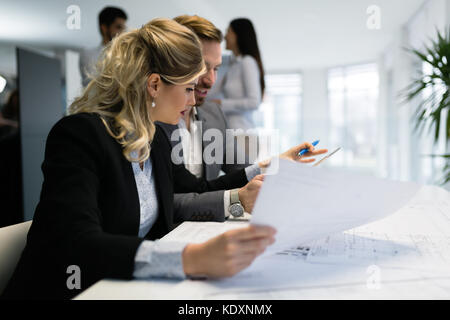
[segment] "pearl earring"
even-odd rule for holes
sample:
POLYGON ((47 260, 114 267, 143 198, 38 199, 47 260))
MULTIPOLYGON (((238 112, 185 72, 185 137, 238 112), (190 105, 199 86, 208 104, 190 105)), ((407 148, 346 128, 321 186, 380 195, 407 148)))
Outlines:
POLYGON ((153 100, 151 105, 153 109, 154 107, 155 109, 156 105, 155 100, 154 102, 153 100))

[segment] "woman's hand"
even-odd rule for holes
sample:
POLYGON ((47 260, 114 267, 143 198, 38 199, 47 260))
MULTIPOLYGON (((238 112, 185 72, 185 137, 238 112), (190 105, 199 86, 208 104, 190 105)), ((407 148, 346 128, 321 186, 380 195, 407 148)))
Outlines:
MULTIPOLYGON (((279 158, 304 163, 310 163, 315 161, 315 158, 306 159, 304 158, 320 155, 328 152, 328 149, 323 149, 315 150, 313 145, 307 141, 303 143, 291 148, 285 152, 279 155, 279 158), (307 148, 310 150, 301 156, 298 155, 301 150, 307 148)), ((267 159, 258 163, 258 166, 263 169, 268 167, 271 163, 271 159, 267 159)))
POLYGON ((186 246, 183 252, 183 268, 186 275, 195 276, 205 276, 213 278, 217 278, 233 276, 250 265, 257 256, 264 252, 265 248, 274 242, 275 229, 267 226, 252 226, 228 231, 205 242, 200 244, 190 244, 186 246))
POLYGON ((304 158, 315 156, 326 153, 329 151, 327 149, 323 149, 315 150, 313 145, 309 142, 305 142, 303 143, 291 148, 279 156, 280 158, 299 162, 306 163, 314 162, 315 160, 314 158, 306 159, 304 158), (301 150, 307 148, 310 150, 308 152, 301 156, 298 155, 301 150))

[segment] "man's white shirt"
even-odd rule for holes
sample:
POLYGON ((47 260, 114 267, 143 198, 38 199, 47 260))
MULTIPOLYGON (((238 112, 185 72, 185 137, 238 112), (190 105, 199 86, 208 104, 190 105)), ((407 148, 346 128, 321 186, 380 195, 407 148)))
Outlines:
MULTIPOLYGON (((195 122, 195 116, 198 112, 194 106, 189 119, 190 123, 190 127, 188 131, 184 118, 181 119, 178 125, 179 129, 185 129, 181 135, 181 139, 183 151, 184 164, 187 170, 188 170, 197 177, 200 178, 203 176, 203 155, 202 140, 203 134, 200 120, 195 122)), ((252 179, 257 175, 261 173, 261 171, 257 163, 245 168, 246 177, 249 182, 252 179)), ((230 190, 225 190, 224 195, 224 211, 226 219, 230 214, 228 210, 230 204, 230 190)))

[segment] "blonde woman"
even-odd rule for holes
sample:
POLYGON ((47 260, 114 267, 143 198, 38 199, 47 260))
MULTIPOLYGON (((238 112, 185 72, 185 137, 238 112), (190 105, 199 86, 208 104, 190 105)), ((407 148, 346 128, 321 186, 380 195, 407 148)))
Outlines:
MULTIPOLYGON (((251 227, 228 232, 202 244, 170 243, 154 241, 170 231, 172 223, 172 206, 173 190, 169 140, 152 122, 156 121, 177 124, 187 106, 195 104, 194 86, 205 69, 199 40, 190 30, 171 20, 154 19, 141 28, 120 35, 109 44, 100 63, 98 74, 88 85, 81 97, 74 102, 70 109, 71 115, 60 120, 53 128, 48 137, 43 167, 44 179, 41 196, 21 259, 4 293, 4 298, 71 298, 102 278, 130 278, 203 276, 214 277, 231 276, 246 267, 273 241, 274 230, 268 227, 251 227), (77 269, 81 278, 81 285, 69 278, 77 269)), ((200 181, 198 189, 204 189, 205 183, 200 181)))

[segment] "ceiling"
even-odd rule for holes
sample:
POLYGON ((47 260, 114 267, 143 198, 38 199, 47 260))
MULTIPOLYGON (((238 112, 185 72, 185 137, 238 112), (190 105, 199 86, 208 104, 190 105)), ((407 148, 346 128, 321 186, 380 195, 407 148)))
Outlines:
POLYGON ((129 15, 128 28, 138 27, 155 17, 174 17, 181 14, 197 14, 209 19, 224 31, 231 19, 238 17, 249 17, 253 22, 257 32, 263 59, 267 70, 274 71, 322 67, 374 60, 389 43, 401 27, 421 6, 424 0, 280 0, 276 1, 260 0, 166 0, 162 1, 146 0, 109 1, 75 0, 2 0, 0 6, 0 42, 44 46, 81 48, 96 46, 100 41, 97 23, 97 15, 104 6, 111 5, 122 7, 129 15), (66 21, 69 15, 66 11, 69 5, 79 5, 81 12, 81 30, 69 30, 66 26, 66 21), (369 15, 366 11, 370 5, 376 5, 380 7, 381 30, 369 30, 366 25, 369 15))

